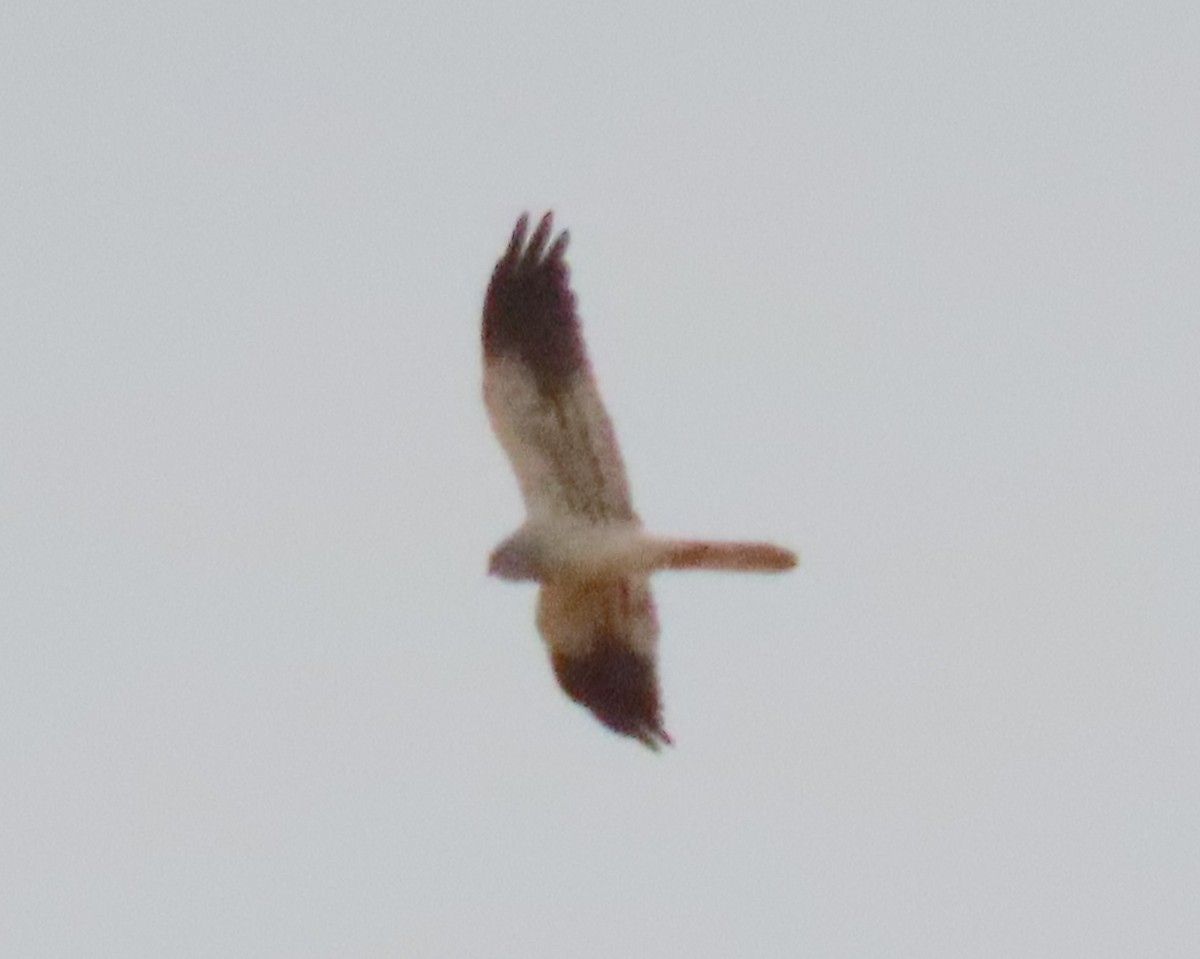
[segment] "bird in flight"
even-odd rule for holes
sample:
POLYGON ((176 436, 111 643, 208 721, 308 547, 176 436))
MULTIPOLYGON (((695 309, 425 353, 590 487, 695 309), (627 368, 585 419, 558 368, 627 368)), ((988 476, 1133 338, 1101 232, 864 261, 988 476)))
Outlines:
POLYGON ((565 230, 551 242, 552 214, 545 214, 527 241, 528 216, 521 216, 492 275, 482 312, 483 394, 490 422, 515 471, 527 514, 525 522, 490 554, 489 574, 508 580, 528 580, 540 583, 536 618, 558 682, 568 696, 589 709, 607 727, 655 749, 672 740, 663 727, 656 667, 658 624, 650 587, 650 573, 664 568, 778 572, 793 568, 798 560, 792 551, 769 543, 704 541, 648 535, 633 509, 623 461, 588 360, 564 256, 569 238, 565 230))

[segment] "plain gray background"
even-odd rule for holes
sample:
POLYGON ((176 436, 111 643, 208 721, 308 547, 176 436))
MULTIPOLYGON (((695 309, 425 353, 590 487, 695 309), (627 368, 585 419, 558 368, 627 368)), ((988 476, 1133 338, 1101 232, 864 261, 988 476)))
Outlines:
POLYGON ((34 4, 17 0, 0 13, 0 943, 6 957, 277 957, 1184 956, 1200 955, 1199 570, 1200 16, 1194 3, 663 3, 34 4), (534 591, 484 578, 486 552, 521 520, 516 487, 479 402, 478 313, 487 278, 519 212, 551 208, 573 235, 570 262, 593 358, 647 525, 670 532, 771 537, 801 550, 803 567, 782 579, 687 574, 658 578, 667 726, 679 745, 659 757, 607 733, 557 691, 533 624, 534 591))

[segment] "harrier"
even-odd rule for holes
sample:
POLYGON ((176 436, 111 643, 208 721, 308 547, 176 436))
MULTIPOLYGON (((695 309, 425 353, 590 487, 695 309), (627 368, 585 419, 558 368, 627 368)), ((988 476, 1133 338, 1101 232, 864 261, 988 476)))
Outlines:
POLYGON ((650 589, 650 573, 662 569, 785 571, 797 565, 794 552, 768 543, 684 540, 647 535, 632 506, 626 473, 611 424, 592 376, 564 258, 569 236, 565 231, 551 242, 552 216, 547 212, 526 243, 528 216, 521 216, 491 277, 483 312, 484 397, 491 424, 516 473, 527 514, 525 522, 490 554, 489 573, 508 580, 533 580, 540 584, 536 618, 558 682, 569 697, 587 707, 605 726, 655 749, 672 741, 663 727, 656 671, 656 648, 659 628, 650 589))

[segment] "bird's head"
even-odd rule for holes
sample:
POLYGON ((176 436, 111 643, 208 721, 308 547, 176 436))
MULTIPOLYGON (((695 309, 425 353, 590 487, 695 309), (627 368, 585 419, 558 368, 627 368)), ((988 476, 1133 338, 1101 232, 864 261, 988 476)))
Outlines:
POLYGON ((527 541, 517 533, 500 543, 492 553, 489 559, 488 574, 510 581, 535 580, 539 579, 532 551, 527 541))

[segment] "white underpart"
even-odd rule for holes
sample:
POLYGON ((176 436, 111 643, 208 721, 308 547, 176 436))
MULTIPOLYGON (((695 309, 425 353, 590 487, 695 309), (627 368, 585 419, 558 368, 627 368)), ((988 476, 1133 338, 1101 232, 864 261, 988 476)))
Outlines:
POLYGON ((780 572, 792 568, 798 560, 793 552, 769 543, 738 541, 713 541, 659 537, 645 533, 638 522, 593 524, 535 519, 526 523, 511 540, 530 560, 540 580, 567 579, 576 581, 644 576, 661 569, 702 569, 735 572, 780 572))
POLYGON ((592 380, 585 368, 575 375, 567 386, 550 397, 542 395, 527 367, 516 357, 489 358, 485 366, 484 397, 491 423, 513 466, 530 519, 557 519, 577 518, 593 522, 612 517, 624 518, 630 511, 626 475, 611 425, 592 380))
POLYGON ((637 523, 604 523, 600 524, 544 518, 535 518, 526 523, 516 537, 535 559, 542 579, 563 579, 578 580, 609 579, 650 572, 661 553, 661 547, 658 541, 644 534, 637 523))

